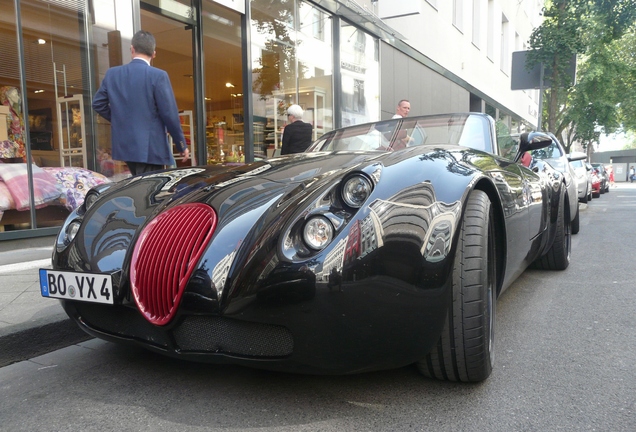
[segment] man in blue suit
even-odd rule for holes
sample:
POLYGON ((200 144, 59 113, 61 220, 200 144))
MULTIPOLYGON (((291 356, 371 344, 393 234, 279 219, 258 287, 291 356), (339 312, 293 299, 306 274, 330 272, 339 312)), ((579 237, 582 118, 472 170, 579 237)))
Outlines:
POLYGON ((125 65, 111 68, 107 71, 99 89, 95 95, 92 105, 95 111, 111 122, 112 152, 113 159, 126 162, 133 175, 159 170, 175 163, 167 137, 166 131, 170 134, 184 160, 189 159, 189 153, 179 119, 178 110, 169 77, 165 71, 151 66, 150 62, 155 56, 156 41, 151 33, 141 30, 134 35, 131 42, 132 61, 125 65))

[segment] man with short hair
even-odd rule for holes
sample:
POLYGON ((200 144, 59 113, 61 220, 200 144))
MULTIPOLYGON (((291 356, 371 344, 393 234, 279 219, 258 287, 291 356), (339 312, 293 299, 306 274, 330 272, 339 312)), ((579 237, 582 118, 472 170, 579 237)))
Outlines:
POLYGON ((398 118, 403 118, 407 117, 410 111, 410 103, 407 99, 404 99, 400 100, 396 108, 396 114, 392 117, 393 119, 398 118))
POLYGON ((189 159, 189 152, 180 123, 179 114, 171 84, 167 73, 150 65, 150 61, 156 56, 156 44, 154 36, 150 33, 142 30, 134 35, 131 42, 132 61, 125 65, 113 67, 108 70, 93 100, 93 109, 111 123, 112 149, 112 158, 126 163, 133 175, 160 170, 175 163, 167 136, 166 131, 172 136, 177 148, 184 160, 189 159))

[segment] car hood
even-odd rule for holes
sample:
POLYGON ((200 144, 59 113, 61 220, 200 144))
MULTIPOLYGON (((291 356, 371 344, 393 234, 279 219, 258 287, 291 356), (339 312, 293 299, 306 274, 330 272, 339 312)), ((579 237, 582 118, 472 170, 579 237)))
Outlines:
MULTIPOLYGON (((105 192, 95 204, 83 214, 79 211, 72 212, 67 221, 83 217, 83 223, 71 247, 57 250, 60 256, 53 258, 59 262, 63 255, 71 267, 78 271, 114 272, 123 269, 130 256, 131 250, 143 228, 161 213, 173 207, 188 203, 205 203, 215 210, 217 218, 217 232, 223 232, 222 228, 230 224, 241 225, 242 235, 258 226, 281 222, 280 217, 289 208, 302 208, 320 190, 332 185, 352 170, 363 170, 375 166, 387 166, 410 156, 408 151, 396 153, 341 152, 333 153, 310 153, 278 158, 244 165, 224 165, 186 168, 169 170, 133 177, 115 185, 105 192)), ((188 227, 188 220, 182 220, 174 228, 183 231, 188 227)))

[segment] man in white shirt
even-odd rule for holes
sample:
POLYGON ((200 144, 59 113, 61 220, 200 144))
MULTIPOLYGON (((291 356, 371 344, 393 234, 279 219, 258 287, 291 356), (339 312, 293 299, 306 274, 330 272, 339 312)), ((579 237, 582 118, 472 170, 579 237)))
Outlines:
POLYGON ((400 100, 396 108, 396 114, 392 117, 393 119, 398 118, 404 118, 408 116, 410 109, 410 103, 408 100, 402 99, 404 100, 400 100))

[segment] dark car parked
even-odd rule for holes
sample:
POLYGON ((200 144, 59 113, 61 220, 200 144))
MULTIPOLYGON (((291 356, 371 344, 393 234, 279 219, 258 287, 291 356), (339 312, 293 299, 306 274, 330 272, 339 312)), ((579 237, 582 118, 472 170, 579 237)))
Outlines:
MULTIPOLYGON (((571 225, 572 234, 576 234, 580 231, 579 210, 579 197, 581 197, 580 191, 578 190, 579 182, 574 166, 577 163, 583 163, 587 156, 583 153, 576 153, 566 154, 565 149, 553 133, 547 132, 553 142, 550 146, 530 152, 533 158, 545 160, 554 168, 560 171, 564 176, 568 196, 573 198, 568 200, 570 204, 571 225)), ((587 185, 584 189, 587 190, 587 185)))
POLYGON ((141 175, 90 190, 83 205, 71 213, 56 238, 51 269, 40 269, 41 295, 60 299, 67 314, 87 333, 110 341, 135 344, 172 357, 200 361, 232 363, 293 372, 334 374, 363 372, 416 364, 424 375, 454 381, 482 381, 491 374, 494 356, 496 298, 529 266, 560 271, 569 267, 571 247, 570 201, 563 174, 538 158, 530 169, 519 164, 521 153, 552 145, 551 137, 541 133, 522 134, 518 150, 505 149, 495 138, 495 120, 484 114, 465 113, 397 119, 353 126, 326 133, 305 152, 242 165, 215 165, 166 170, 141 175))

